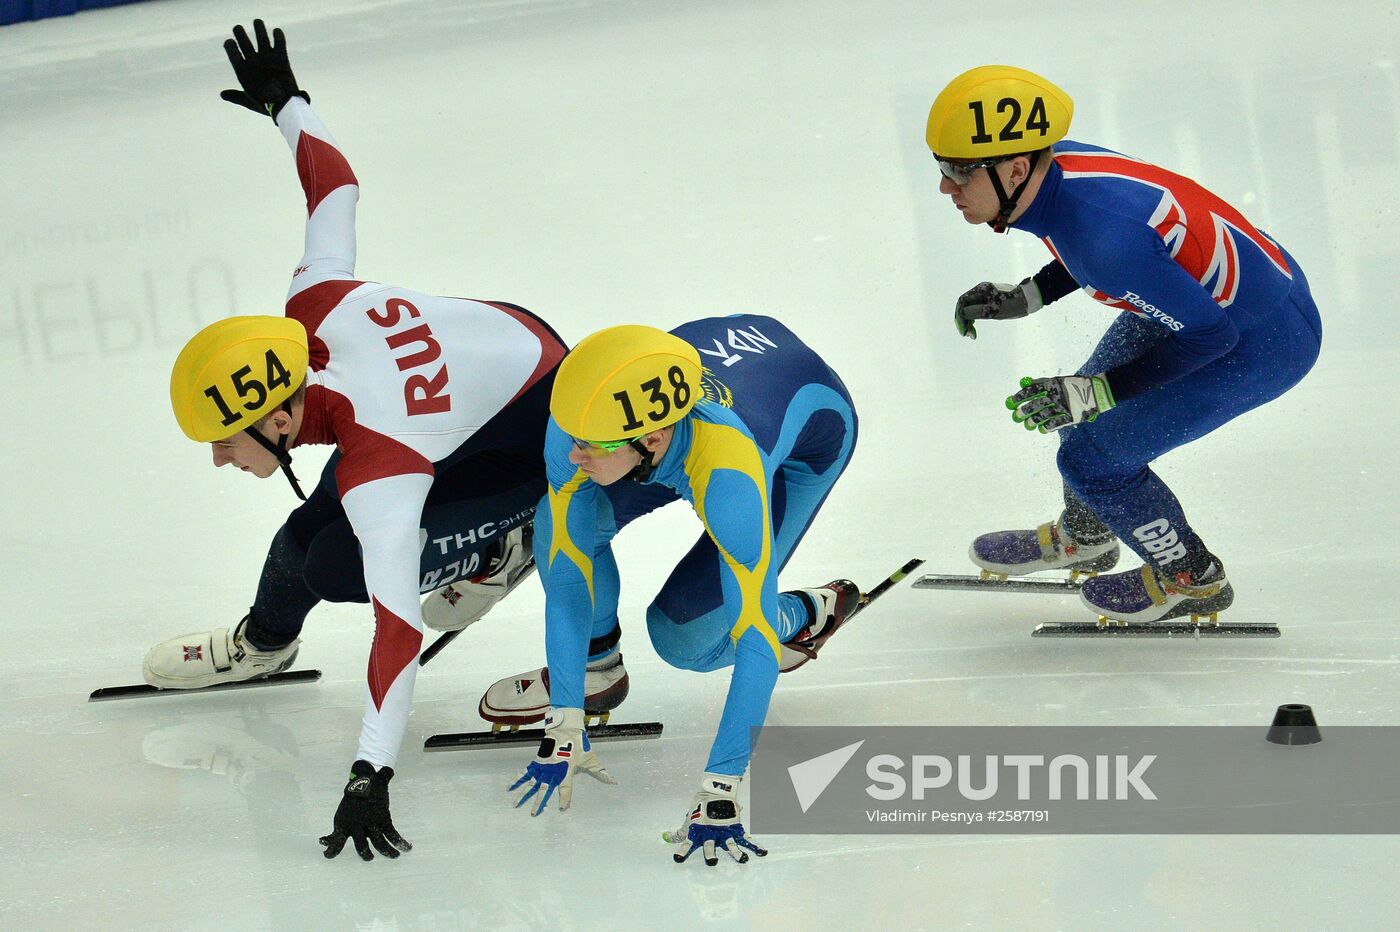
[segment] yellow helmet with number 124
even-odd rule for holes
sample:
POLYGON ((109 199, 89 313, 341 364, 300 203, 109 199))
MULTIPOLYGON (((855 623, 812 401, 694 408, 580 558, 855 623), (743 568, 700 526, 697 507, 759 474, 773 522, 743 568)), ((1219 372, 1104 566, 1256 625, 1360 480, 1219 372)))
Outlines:
POLYGON ((970 159, 985 160, 1044 149, 1067 136, 1073 112, 1073 102, 1065 92, 1045 78, 1024 69, 1002 65, 987 65, 971 69, 953 79, 936 98, 929 113, 926 136, 927 145, 938 159, 970 159))
POLYGON ((270 316, 240 316, 217 321, 196 334, 179 354, 172 370, 170 388, 172 408, 181 429, 191 439, 202 443, 224 440, 248 428, 290 398, 305 379, 308 362, 308 339, 304 326, 296 320, 270 316))
POLYGON ((591 442, 611 442, 633 439, 678 422, 687 415, 703 395, 701 380, 702 367, 697 349, 675 335, 653 327, 638 325, 621 325, 599 331, 582 340, 561 362, 553 387, 550 408, 554 420, 570 437, 591 442))

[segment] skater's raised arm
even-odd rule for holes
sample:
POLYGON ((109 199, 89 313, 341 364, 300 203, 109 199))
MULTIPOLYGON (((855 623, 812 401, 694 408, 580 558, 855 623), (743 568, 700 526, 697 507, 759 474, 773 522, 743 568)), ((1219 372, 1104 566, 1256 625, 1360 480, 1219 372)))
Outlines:
POLYGON ((288 301, 312 286, 327 281, 353 279, 356 256, 355 220, 359 189, 356 177, 329 132, 308 103, 294 96, 282 110, 276 123, 295 155, 297 171, 306 199, 307 216, 303 257, 294 271, 288 294, 288 301))
POLYGON ((233 36, 223 45, 242 90, 224 90, 222 99, 273 118, 294 154, 298 175, 306 198, 307 218, 304 253, 294 272, 287 301, 314 285, 331 280, 347 280, 353 277, 356 253, 355 219, 359 183, 326 127, 311 108, 309 95, 299 87, 289 64, 283 32, 274 28, 271 39, 262 20, 254 20, 255 44, 241 25, 234 27, 233 36))

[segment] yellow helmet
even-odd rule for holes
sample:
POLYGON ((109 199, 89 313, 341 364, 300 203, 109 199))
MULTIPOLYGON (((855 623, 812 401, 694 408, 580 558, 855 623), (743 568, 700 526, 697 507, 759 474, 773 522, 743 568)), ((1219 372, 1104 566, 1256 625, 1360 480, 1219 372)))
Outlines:
POLYGON ((988 65, 970 69, 952 80, 935 99, 928 117, 926 140, 931 151, 940 159, 990 159, 1038 150, 1049 146, 1067 136, 1073 112, 1073 102, 1067 94, 1045 78, 1023 69, 1002 65, 988 65))
POLYGON ((573 438, 594 442, 629 440, 677 422, 687 415, 703 395, 701 380, 702 367, 697 349, 675 335, 644 325, 623 325, 600 330, 580 342, 561 362, 553 387, 550 409, 557 424, 573 438))
POLYGON ((304 326, 297 321, 283 317, 263 316, 240 316, 217 321, 197 333, 180 352, 172 370, 170 386, 172 409, 182 430, 190 439, 200 442, 222 441, 253 425, 292 395, 305 379, 308 362, 308 340, 304 326))

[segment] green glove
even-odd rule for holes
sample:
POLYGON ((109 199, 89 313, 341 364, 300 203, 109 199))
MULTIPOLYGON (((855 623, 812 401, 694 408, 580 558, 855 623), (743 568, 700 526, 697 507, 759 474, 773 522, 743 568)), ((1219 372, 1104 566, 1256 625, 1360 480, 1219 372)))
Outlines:
POLYGON ((1025 377, 1020 380, 1021 390, 1006 399, 1006 406, 1013 411, 1013 420, 1024 425, 1027 430, 1037 430, 1046 433, 1090 421, 1115 406, 1113 395, 1105 375, 1101 373, 1089 376, 1078 375, 1038 378, 1025 377))

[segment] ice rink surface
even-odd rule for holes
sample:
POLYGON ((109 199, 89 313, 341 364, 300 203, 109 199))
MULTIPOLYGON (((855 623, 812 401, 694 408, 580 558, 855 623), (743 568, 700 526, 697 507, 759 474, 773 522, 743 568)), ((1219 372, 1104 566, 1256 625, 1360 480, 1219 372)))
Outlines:
MULTIPOLYGON (((392 793, 396 825, 417 847, 395 863, 319 856, 359 733, 371 620, 360 606, 320 606, 309 619, 298 667, 325 671, 319 685, 89 705, 91 688, 137 682, 146 647, 176 634, 235 623, 248 608, 267 543, 294 501, 285 483, 218 471, 174 426, 166 386, 175 352, 200 325, 231 313, 277 313, 300 248, 304 205, 287 147, 269 123, 217 99, 233 82, 220 45, 230 26, 260 16, 286 29, 296 73, 360 177, 359 275, 432 292, 512 301, 543 315, 571 342, 602 326, 750 311, 777 315, 826 356, 850 386, 863 421, 859 450, 783 579, 791 587, 848 575, 868 586, 915 554, 937 572, 967 572, 966 545, 979 532, 1049 521, 1059 510, 1053 441, 1013 426, 1002 403, 1020 375, 1073 371, 1114 313, 1077 294, 1027 321, 985 325, 976 344, 954 335, 952 301, 978 280, 1018 281, 1048 260, 1035 238, 967 227, 946 200, 922 138, 928 103, 958 71, 999 59, 1045 73, 1077 100, 1072 137, 1122 150, 1197 178, 1282 242, 1306 269, 1325 322, 1318 367, 1289 395, 1157 464, 1237 587, 1233 621, 1278 621, 1278 641, 1032 641, 1036 621, 1083 617, 1071 598, 896 590, 776 692, 769 721, 788 724, 1258 724, 1281 702, 1310 702, 1323 724, 1400 724, 1400 628, 1395 607, 1397 293, 1400 262, 1400 17, 1392 3, 1064 2, 1001 5, 931 2, 568 2, 187 2, 151 3, 0 29, 0 470, 0 594, 1 928, 635 929, 705 925, 766 928, 1365 929, 1392 927, 1399 902, 1393 837, 772 836, 763 862, 674 865, 658 834, 678 823, 703 767, 728 677, 678 672, 659 661, 645 638, 642 611, 699 526, 677 505, 621 535, 623 647, 634 686, 618 721, 664 720, 663 740, 600 746, 618 787, 580 782, 571 811, 528 819, 503 792, 530 757, 529 749, 422 754, 425 735, 478 728, 476 701, 491 682, 543 662, 542 593, 528 584, 424 671, 392 793)), ((299 474, 314 478, 323 453, 300 454, 299 474)), ((1232 775, 1203 770, 1202 792, 1232 775)))

